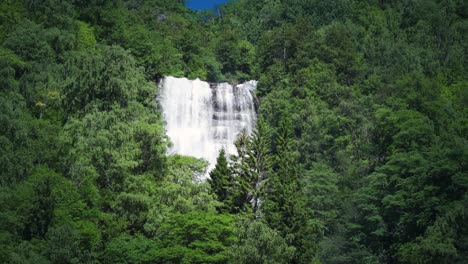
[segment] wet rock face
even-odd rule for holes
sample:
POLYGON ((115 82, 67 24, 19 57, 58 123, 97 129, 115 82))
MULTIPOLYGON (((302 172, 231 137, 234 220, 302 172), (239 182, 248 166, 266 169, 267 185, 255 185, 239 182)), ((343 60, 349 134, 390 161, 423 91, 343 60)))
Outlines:
POLYGON ((255 107, 252 92, 256 89, 257 81, 252 81, 235 85, 224 83, 214 84, 196 80, 190 80, 183 78, 165 77, 160 84, 161 92, 159 100, 166 123, 167 133, 174 145, 169 152, 174 153, 193 156, 206 159, 210 162, 209 170, 214 167, 219 150, 224 147, 228 155, 236 152, 234 142, 237 136, 244 128, 250 133, 254 128, 256 121, 255 107))

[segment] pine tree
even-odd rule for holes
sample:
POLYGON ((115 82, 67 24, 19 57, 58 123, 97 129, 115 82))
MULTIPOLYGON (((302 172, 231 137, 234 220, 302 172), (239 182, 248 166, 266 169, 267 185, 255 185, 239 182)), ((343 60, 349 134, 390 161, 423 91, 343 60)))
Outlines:
POLYGON ((250 141, 247 131, 243 129, 236 139, 235 144, 237 152, 237 155, 231 155, 230 159, 232 162, 231 170, 233 178, 233 183, 232 187, 233 195, 233 212, 246 211, 250 209, 249 203, 250 199, 251 187, 248 174, 249 174, 249 167, 247 162, 249 155, 249 150, 248 146, 250 141))
POLYGON ((273 172, 266 186, 265 196, 266 198, 263 207, 265 214, 265 218, 271 227, 288 233, 289 229, 291 229, 292 219, 289 219, 293 214, 295 203, 292 198, 302 191, 299 182, 299 168, 297 162, 297 152, 293 151, 292 146, 291 134, 286 123, 283 123, 280 127, 276 137, 276 152, 273 158, 274 161, 273 172))
POLYGON ((258 122, 257 127, 254 131, 252 136, 248 136, 245 130, 241 133, 235 143, 238 154, 231 157, 233 163, 232 167, 236 182, 235 187, 237 195, 236 198, 236 204, 240 210, 252 209, 255 213, 259 211, 261 197, 263 192, 263 188, 268 177, 268 174, 271 169, 270 142, 268 129, 265 122, 261 119, 258 122))
POLYGON ((216 196, 217 199, 224 204, 221 208, 217 209, 222 212, 225 211, 229 211, 232 207, 232 185, 233 181, 226 157, 226 153, 223 147, 218 154, 217 161, 215 168, 210 172, 210 179, 208 179, 208 183, 210 184, 212 191, 216 196))
POLYGON ((271 169, 272 164, 271 157, 270 137, 267 125, 261 118, 258 122, 257 127, 254 131, 250 143, 250 155, 248 161, 249 166, 250 164, 250 173, 249 178, 252 189, 252 198, 251 202, 254 210, 256 213, 258 211, 261 203, 261 198, 263 195, 264 187, 268 179, 269 173, 271 169))
POLYGON ((264 201, 262 205, 262 212, 265 220, 271 228, 280 232, 283 237, 289 237, 288 242, 290 246, 294 246, 297 250, 291 263, 306 263, 311 262, 317 246, 311 241, 305 237, 310 232, 309 217, 303 186, 300 176, 301 174, 301 168, 298 163, 298 159, 299 153, 294 150, 294 140, 292 137, 292 127, 290 121, 282 121, 276 135, 275 146, 275 153, 272 157, 273 161, 272 172, 270 177, 265 187, 264 201))

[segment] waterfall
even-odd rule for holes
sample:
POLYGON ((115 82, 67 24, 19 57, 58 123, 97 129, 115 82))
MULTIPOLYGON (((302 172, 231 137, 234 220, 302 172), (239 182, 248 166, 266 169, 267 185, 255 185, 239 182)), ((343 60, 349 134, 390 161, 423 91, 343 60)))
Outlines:
POLYGON ((251 134, 256 122, 256 116, 252 92, 256 89, 257 81, 250 81, 233 86, 227 83, 212 84, 199 80, 189 80, 185 78, 166 77, 161 80, 160 87, 160 103, 166 125, 166 131, 173 144, 169 150, 169 154, 178 154, 192 156, 205 159, 209 162, 209 171, 216 165, 216 157, 223 146, 227 154, 236 154, 234 143, 237 136, 244 128, 251 134))

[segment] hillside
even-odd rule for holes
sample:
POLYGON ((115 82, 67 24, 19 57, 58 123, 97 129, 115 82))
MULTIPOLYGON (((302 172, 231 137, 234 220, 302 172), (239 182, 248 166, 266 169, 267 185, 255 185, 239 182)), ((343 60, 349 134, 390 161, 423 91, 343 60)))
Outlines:
POLYGON ((0 263, 294 263, 467 263, 468 255, 468 60, 468 4, 462 0, 246 0, 230 1, 212 11, 196 11, 186 8, 181 0, 74 0, 2 0, 0 8, 0 263), (172 144, 167 136, 161 106, 157 101, 159 81, 165 76, 196 78, 212 83, 256 80, 257 125, 252 134, 241 133, 235 143, 237 154, 227 158, 222 150, 208 181, 194 181, 197 175, 206 173, 207 161, 188 156, 166 155, 172 144))

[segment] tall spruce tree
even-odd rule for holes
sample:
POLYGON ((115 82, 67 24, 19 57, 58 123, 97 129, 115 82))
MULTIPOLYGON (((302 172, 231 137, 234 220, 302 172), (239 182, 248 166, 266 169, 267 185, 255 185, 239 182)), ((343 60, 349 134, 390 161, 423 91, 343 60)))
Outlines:
POLYGON ((252 190, 249 179, 249 167, 247 161, 249 159, 250 153, 249 147, 250 141, 247 131, 243 129, 236 139, 235 143, 237 154, 230 157, 232 163, 231 170, 234 180, 232 187, 233 187, 233 212, 245 211, 249 211, 251 207, 249 205, 252 190))
POLYGON ((265 220, 271 228, 280 232, 283 237, 288 237, 288 244, 296 248, 295 254, 291 261, 293 263, 310 263, 318 246, 306 238, 307 233, 310 233, 309 216, 301 176, 302 169, 298 162, 299 158, 299 153, 295 148, 291 122, 284 120, 280 124, 278 131, 275 136, 275 152, 272 158, 273 160, 272 173, 265 187, 264 201, 262 204, 262 212, 265 220))
POLYGON ((271 170, 272 162, 270 153, 271 151, 270 134, 267 125, 262 118, 260 118, 251 138, 249 147, 250 153, 248 160, 249 168, 249 179, 252 190, 252 197, 251 202, 255 213, 258 211, 261 203, 261 199, 263 195, 265 185, 268 180, 268 177, 271 170))
POLYGON ((252 210, 256 213, 259 212, 261 196, 263 195, 263 190, 271 168, 271 161, 269 132, 265 122, 260 119, 255 130, 250 137, 244 129, 239 135, 235 143, 237 154, 231 157, 232 163, 232 169, 235 179, 236 205, 240 210, 247 211, 252 210))
POLYGON ((210 184, 212 192, 215 194, 218 201, 222 202, 223 204, 218 210, 222 212, 229 211, 232 209, 232 189, 233 181, 226 157, 226 153, 223 147, 218 154, 217 161, 215 168, 210 172, 210 179, 208 179, 208 183, 210 184))

